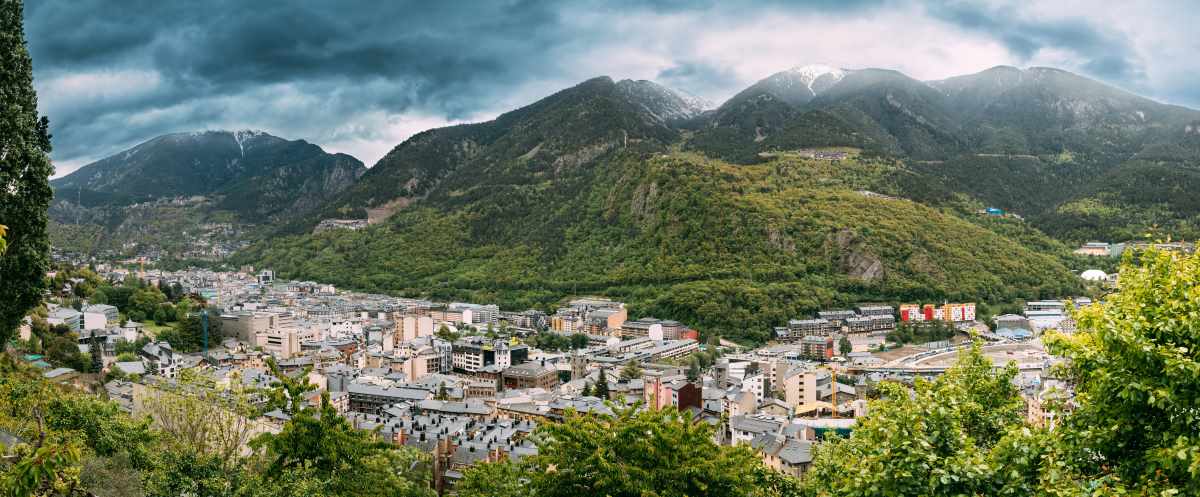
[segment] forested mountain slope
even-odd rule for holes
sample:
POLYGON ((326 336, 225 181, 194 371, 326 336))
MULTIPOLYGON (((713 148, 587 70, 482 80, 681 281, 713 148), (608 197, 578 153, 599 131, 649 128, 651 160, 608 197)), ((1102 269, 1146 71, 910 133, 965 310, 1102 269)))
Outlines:
POLYGON ((758 341, 767 338, 770 327, 821 308, 865 301, 1006 300, 1063 294, 1075 290, 1077 278, 1063 263, 1066 247, 1029 230, 1040 247, 963 218, 951 209, 939 210, 905 199, 860 193, 860 189, 902 197, 919 174, 892 159, 861 157, 851 148, 843 160, 826 161, 786 152, 752 165, 733 164, 678 149, 689 133, 619 88, 621 84, 599 77, 488 122, 427 131, 401 144, 326 208, 322 214, 352 217, 374 214, 372 227, 359 231, 302 232, 260 243, 237 256, 237 261, 275 268, 282 276, 327 281, 364 290, 500 303, 505 308, 550 307, 567 295, 604 294, 630 302, 634 314, 681 319, 707 333, 758 341))
POLYGON ((1153 101, 1068 72, 1050 68, 1020 69, 1002 66, 974 74, 923 83, 891 70, 833 70, 837 81, 802 99, 780 89, 796 70, 782 72, 763 80, 688 126, 695 131, 686 146, 711 156, 741 163, 760 162, 762 152, 818 146, 857 146, 879 155, 902 158, 931 181, 1021 215, 1046 232, 1072 242, 1096 239, 1119 241, 1142 235, 1156 224, 1165 235, 1192 238, 1200 235, 1195 226, 1200 214, 1189 202, 1170 201, 1200 166, 1200 112, 1153 101))

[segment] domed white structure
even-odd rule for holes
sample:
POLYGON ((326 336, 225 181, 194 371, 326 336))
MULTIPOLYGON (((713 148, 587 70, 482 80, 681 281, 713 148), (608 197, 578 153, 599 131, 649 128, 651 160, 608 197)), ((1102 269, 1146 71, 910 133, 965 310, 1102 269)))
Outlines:
POLYGON ((1083 280, 1096 282, 1103 281, 1107 280, 1108 275, 1104 272, 1100 270, 1096 269, 1091 269, 1083 272, 1080 276, 1083 280))

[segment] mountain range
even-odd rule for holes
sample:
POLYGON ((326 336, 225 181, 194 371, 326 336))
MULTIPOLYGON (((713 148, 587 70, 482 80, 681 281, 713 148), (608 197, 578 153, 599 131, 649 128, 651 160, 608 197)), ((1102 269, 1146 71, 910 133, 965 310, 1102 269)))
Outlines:
POLYGON ((287 140, 259 131, 206 131, 163 135, 79 169, 50 183, 57 194, 49 212, 53 221, 62 225, 54 231, 59 246, 86 247, 89 252, 137 244, 141 247, 168 248, 177 253, 192 243, 180 233, 196 236, 196 226, 219 224, 224 232, 237 229, 232 226, 267 225, 316 208, 355 182, 367 170, 361 162, 347 154, 330 154, 304 140, 287 140))
POLYGON ((977 300, 996 303, 1066 294, 1080 287, 1075 272, 1087 263, 1071 255, 1067 243, 1096 238, 1116 241, 1141 236, 1149 227, 1186 238, 1195 235, 1200 206, 1190 193, 1200 177, 1200 112, 1158 103, 1064 71, 1003 67, 939 81, 918 81, 896 71, 805 66, 770 75, 716 107, 649 81, 591 79, 489 121, 428 130, 401 142, 368 170, 349 156, 326 154, 313 145, 257 134, 217 132, 163 136, 56 180, 56 220, 69 222, 72 206, 94 212, 93 226, 129 218, 130 207, 185 196, 201 196, 204 216, 268 226, 259 233, 271 233, 234 257, 234 262, 271 266, 285 276, 326 281, 366 290, 497 302, 506 307, 551 307, 566 294, 604 294, 627 300, 635 313, 682 320, 708 333, 761 341, 771 326, 822 308, 864 301, 977 300), (366 219, 370 226, 357 230, 313 230, 328 219, 366 219), (1025 219, 981 216, 983 207, 1000 207, 1025 219))

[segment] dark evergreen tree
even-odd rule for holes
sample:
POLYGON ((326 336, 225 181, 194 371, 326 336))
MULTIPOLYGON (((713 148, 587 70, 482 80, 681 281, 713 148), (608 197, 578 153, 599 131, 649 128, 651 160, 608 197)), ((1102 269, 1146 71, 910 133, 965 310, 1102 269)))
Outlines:
POLYGON ((92 331, 89 342, 89 352, 91 356, 91 361, 92 371, 97 373, 103 370, 103 346, 102 342, 96 334, 95 331, 92 331))
POLYGON ((690 362, 689 367, 687 373, 687 378, 690 383, 697 383, 700 381, 702 373, 699 363, 699 360, 693 357, 690 362))
POLYGON ((26 47, 23 29, 23 2, 19 0, 0 1, 0 121, 0 225, 6 226, 7 249, 0 259, 0 348, 4 348, 22 319, 40 300, 44 286, 44 276, 49 267, 49 243, 46 231, 47 211, 52 194, 48 179, 53 169, 48 157, 51 146, 47 118, 37 116, 37 97, 32 84, 32 63, 26 47))
POLYGON ((605 370, 601 368, 597 382, 593 387, 593 395, 602 399, 609 399, 609 393, 608 382, 605 370))

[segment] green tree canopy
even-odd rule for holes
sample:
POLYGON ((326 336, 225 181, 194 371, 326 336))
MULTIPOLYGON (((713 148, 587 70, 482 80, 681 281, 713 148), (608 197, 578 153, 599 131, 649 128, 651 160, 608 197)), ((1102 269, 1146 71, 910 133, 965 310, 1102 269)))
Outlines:
POLYGON ((506 462, 482 465, 467 471, 459 487, 461 495, 474 497, 488 495, 550 497, 592 495, 631 497, 782 496, 779 480, 784 478, 765 471, 758 456, 747 446, 719 446, 714 441, 714 426, 693 421, 689 412, 681 413, 672 409, 639 411, 634 408, 617 409, 613 417, 571 413, 563 422, 541 425, 534 435, 540 452, 518 464, 506 462))
POLYGON ((1012 381, 1018 372, 1014 364, 995 371, 978 344, 963 353, 956 365, 934 381, 917 380, 913 390, 896 383, 885 383, 880 386, 886 398, 871 403, 868 415, 859 420, 849 438, 833 440, 818 446, 811 471, 805 476, 805 484, 813 495, 840 496, 933 496, 992 495, 993 473, 988 461, 988 449, 1012 428, 1020 426, 1023 403, 1012 381))
POLYGON ((1064 420, 1063 433, 1086 475, 1104 477, 1103 467, 1109 469, 1112 477, 1150 489, 1175 488, 1187 495, 1200 495, 1200 255, 1186 256, 1170 252, 1150 251, 1126 259, 1119 274, 1120 290, 1105 297, 1101 303, 1082 309, 1076 315, 1079 332, 1073 336, 1057 335, 1048 340, 1051 350, 1067 359, 1066 373, 1075 384, 1077 407, 1064 420))
POLYGON ((620 376, 620 380, 627 381, 635 379, 640 379, 643 375, 643 371, 639 362, 635 360, 631 360, 626 362, 621 371, 620 376))

